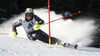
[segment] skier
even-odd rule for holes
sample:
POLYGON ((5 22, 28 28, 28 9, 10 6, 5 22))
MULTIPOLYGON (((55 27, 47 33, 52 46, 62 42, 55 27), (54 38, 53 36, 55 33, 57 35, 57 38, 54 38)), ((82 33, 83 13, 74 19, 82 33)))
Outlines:
MULTIPOLYGON (((19 21, 15 22, 12 26, 12 32, 13 32, 12 36, 16 37, 18 33, 17 32, 16 26, 17 27, 22 25, 24 28, 26 32, 28 38, 31 40, 36 41, 34 40, 38 39, 44 42, 49 43, 49 35, 42 31, 40 28, 44 23, 44 21, 36 15, 35 16, 32 8, 27 8, 25 11, 25 20, 20 19, 19 21), (36 25, 36 23, 37 23, 37 24, 36 25)), ((51 43, 54 44, 59 40, 53 37, 51 37, 51 43)))

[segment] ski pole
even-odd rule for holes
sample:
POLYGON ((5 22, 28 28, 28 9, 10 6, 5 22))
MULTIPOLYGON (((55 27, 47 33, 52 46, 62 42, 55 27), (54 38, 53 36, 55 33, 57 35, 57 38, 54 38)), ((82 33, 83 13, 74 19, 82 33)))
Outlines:
MULTIPOLYGON (((50 23, 54 22, 67 17, 80 13, 82 12, 80 11, 77 12, 69 15, 68 15, 64 17, 62 17, 58 19, 50 21, 50 23)), ((49 23, 48 21, 47 23, 43 24, 45 25, 49 23)))
POLYGON ((10 35, 10 33, 0 33, 1 34, 6 35, 10 35))

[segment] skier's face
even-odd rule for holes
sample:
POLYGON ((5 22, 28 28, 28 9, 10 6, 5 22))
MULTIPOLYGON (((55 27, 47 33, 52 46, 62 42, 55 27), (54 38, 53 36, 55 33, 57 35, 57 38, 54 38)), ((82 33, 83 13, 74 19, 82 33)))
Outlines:
POLYGON ((32 13, 26 13, 25 16, 26 16, 28 20, 32 20, 34 14, 32 13))
POLYGON ((32 17, 30 16, 27 17, 28 20, 32 20, 32 17))

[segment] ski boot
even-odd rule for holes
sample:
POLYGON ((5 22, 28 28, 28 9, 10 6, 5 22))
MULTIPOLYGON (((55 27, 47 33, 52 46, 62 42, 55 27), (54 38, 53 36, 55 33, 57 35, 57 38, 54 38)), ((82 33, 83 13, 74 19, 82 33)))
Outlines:
POLYGON ((77 44, 73 47, 76 49, 77 49, 78 45, 77 44))

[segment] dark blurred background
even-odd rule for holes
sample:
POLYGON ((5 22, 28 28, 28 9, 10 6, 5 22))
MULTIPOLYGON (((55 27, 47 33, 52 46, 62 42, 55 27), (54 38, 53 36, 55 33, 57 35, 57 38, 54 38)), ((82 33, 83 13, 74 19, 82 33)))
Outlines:
MULTIPOLYGON (((88 46, 94 47, 98 47, 100 48, 100 0, 50 0, 50 5, 51 11, 55 11, 56 14, 62 14, 64 17, 64 13, 67 12, 74 13, 78 11, 81 11, 81 13, 73 16, 72 15, 71 19, 74 20, 79 17, 84 16, 88 17, 92 17, 96 20, 95 24, 98 25, 99 25, 98 29, 97 30, 94 34, 94 38, 95 36, 94 41, 91 45, 88 46)), ((34 9, 39 8, 46 8, 47 10, 48 6, 48 0, 0 0, 0 24, 1 24, 5 21, 11 19, 9 18, 13 16, 11 15, 16 15, 21 13, 25 11, 25 9, 30 7, 34 9)))

